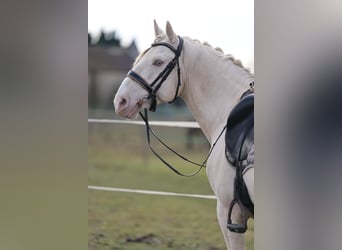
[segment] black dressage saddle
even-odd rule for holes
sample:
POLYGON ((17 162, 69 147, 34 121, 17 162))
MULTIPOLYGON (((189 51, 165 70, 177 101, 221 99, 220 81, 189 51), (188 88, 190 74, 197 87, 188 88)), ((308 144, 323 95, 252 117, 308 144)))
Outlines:
POLYGON ((230 206, 228 215, 227 228, 231 231, 238 233, 244 233, 247 229, 247 218, 243 206, 254 216, 254 205, 250 198, 245 182, 243 180, 243 175, 244 171, 249 165, 254 164, 254 157, 248 157, 248 154, 253 150, 254 142, 254 92, 250 91, 246 91, 242 96, 238 104, 232 110, 227 120, 227 127, 225 139, 226 145, 226 158, 236 170, 236 174, 234 182, 234 198, 230 206), (243 216, 244 224, 232 224, 231 215, 234 205, 239 205, 243 216))
MULTIPOLYGON (((234 107, 229 116, 227 122, 227 127, 225 140, 226 144, 226 152, 227 160, 235 167, 238 161, 246 161, 249 153, 254 143, 254 94, 248 94, 242 98, 238 104, 234 107)), ((247 164, 242 164, 242 169, 243 171, 247 164)))

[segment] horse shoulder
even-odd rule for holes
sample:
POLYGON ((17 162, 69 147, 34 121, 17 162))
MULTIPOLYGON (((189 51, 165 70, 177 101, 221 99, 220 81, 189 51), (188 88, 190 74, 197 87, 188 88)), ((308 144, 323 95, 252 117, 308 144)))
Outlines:
POLYGON ((233 197, 234 190, 233 189, 233 185, 227 185, 227 183, 234 183, 235 172, 233 168, 229 164, 225 157, 225 145, 224 138, 221 138, 217 143, 211 155, 208 160, 207 168, 206 170, 209 182, 216 196, 225 206, 229 206, 230 201, 233 197))

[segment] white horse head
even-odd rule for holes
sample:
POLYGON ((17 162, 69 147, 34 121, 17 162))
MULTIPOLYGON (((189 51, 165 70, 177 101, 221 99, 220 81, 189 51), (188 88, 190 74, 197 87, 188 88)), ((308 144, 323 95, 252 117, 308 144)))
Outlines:
POLYGON ((169 22, 166 25, 166 32, 165 34, 154 20, 155 40, 151 47, 143 52, 136 60, 131 70, 122 83, 115 97, 114 102, 116 113, 126 118, 134 119, 142 108, 149 108, 153 110, 156 103, 172 102, 181 92, 184 86, 181 82, 179 71, 182 63, 181 57, 183 42, 180 37, 177 36, 169 22))

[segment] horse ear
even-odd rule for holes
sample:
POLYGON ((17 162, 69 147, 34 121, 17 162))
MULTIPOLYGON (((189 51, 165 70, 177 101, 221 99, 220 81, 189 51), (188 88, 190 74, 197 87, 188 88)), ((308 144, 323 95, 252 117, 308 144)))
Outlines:
POLYGON ((157 37, 159 35, 163 34, 163 30, 161 30, 156 21, 155 19, 154 21, 154 26, 155 36, 157 37))
POLYGON ((174 32, 172 27, 169 21, 167 21, 166 26, 166 32, 168 39, 172 42, 170 43, 175 43, 177 40, 177 36, 175 32, 174 32))

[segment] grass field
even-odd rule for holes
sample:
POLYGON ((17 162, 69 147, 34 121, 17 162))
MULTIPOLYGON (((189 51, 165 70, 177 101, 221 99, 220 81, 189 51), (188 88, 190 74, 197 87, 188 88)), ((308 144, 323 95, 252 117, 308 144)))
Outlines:
MULTIPOLYGON (((179 197, 159 196, 90 190, 88 190, 88 249, 105 250, 128 249, 134 250, 155 249, 171 249, 184 250, 188 249, 211 250, 226 249, 216 218, 216 201, 203 199, 179 197)), ((186 178, 175 175, 148 151, 143 127, 115 125, 89 124, 88 163, 88 184, 92 185, 173 192, 201 194, 212 194, 204 169, 196 177, 186 178)), ((191 151, 187 150, 185 146, 186 138, 184 129, 158 128, 158 133, 180 151, 200 162, 205 156, 209 147, 203 138, 196 138, 195 150, 191 151)), ((188 173, 196 169, 192 167, 186 167, 183 162, 161 150, 164 156, 180 169, 188 173)), ((253 249, 253 241, 254 228, 253 221, 249 220, 249 229, 246 235, 248 250, 253 249)))

